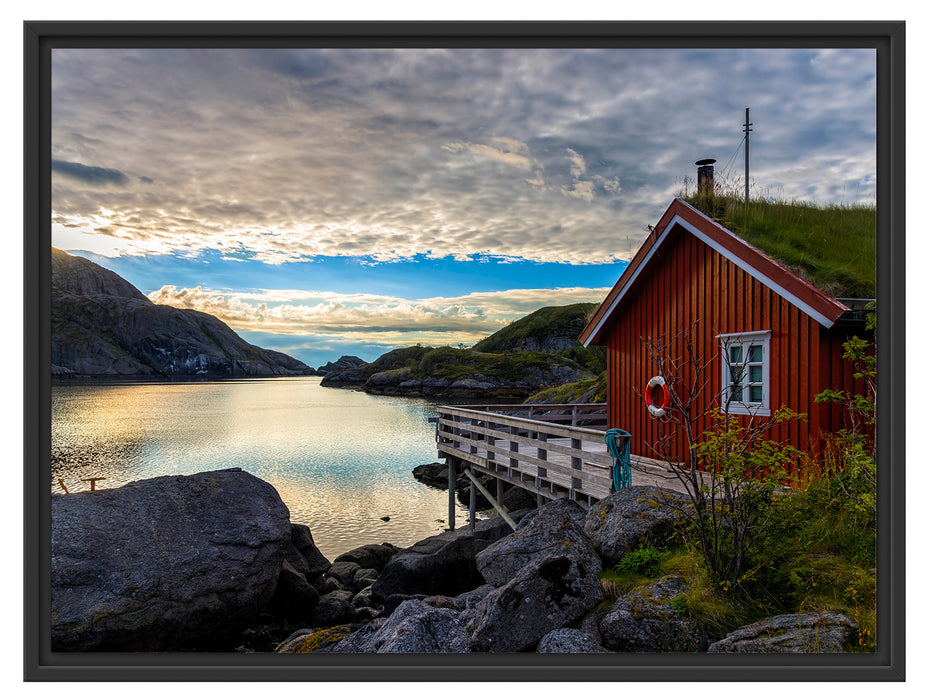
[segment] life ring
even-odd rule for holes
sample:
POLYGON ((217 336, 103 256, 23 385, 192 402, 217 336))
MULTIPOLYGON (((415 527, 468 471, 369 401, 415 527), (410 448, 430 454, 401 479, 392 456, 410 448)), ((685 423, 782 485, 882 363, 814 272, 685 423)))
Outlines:
POLYGON ((671 396, 665 379, 661 376, 654 376, 649 381, 646 388, 645 395, 648 410, 652 418, 656 419, 665 416, 671 404, 671 396), (663 394, 662 405, 653 404, 653 389, 661 386, 663 394))

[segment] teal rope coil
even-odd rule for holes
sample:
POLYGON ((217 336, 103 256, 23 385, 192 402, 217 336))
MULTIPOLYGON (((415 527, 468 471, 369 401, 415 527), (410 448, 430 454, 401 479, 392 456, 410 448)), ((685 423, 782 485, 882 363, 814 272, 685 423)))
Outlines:
POLYGON ((606 431, 604 438, 606 445, 614 460, 612 468, 612 475, 614 491, 632 486, 632 478, 630 456, 631 434, 621 429, 616 428, 606 431), (627 439, 623 441, 623 447, 619 449, 617 445, 616 435, 627 439))

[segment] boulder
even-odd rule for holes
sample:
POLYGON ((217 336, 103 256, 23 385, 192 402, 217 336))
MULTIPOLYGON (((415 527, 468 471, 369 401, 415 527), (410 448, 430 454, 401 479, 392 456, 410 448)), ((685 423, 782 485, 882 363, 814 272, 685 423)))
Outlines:
POLYGON ((394 612, 403 602, 410 600, 421 600, 426 597, 424 594, 392 594, 383 601, 382 606, 383 615, 387 616, 394 612))
POLYGON ((470 636, 458 622, 455 610, 438 608, 416 600, 406 600, 389 617, 378 619, 346 635, 346 627, 335 628, 328 638, 340 637, 334 644, 322 644, 321 633, 305 630, 283 643, 278 650, 283 652, 324 651, 331 653, 469 653, 471 649, 470 636))
POLYGON ((463 593, 457 596, 453 599, 453 604, 456 609, 463 610, 473 608, 485 597, 494 590, 494 586, 488 584, 484 584, 473 590, 463 593))
POLYGON ((474 651, 520 651, 533 648, 546 633, 564 626, 587 612, 604 598, 599 579, 599 568, 593 569, 565 555, 560 555, 532 561, 520 571, 518 575, 503 586, 494 590, 477 604, 470 626, 472 633, 472 647, 474 651))
POLYGON ((352 562, 357 564, 361 569, 372 569, 381 572, 387 563, 399 550, 399 548, 388 543, 374 544, 363 545, 338 556, 333 563, 346 562, 352 562))
POLYGON ((374 584, 380 573, 374 569, 364 569, 360 568, 354 572, 351 583, 351 590, 358 592, 374 584))
POLYGON ((296 570, 304 575, 310 581, 327 571, 331 565, 329 561, 319 550, 315 545, 310 529, 307 525, 291 523, 291 544, 286 557, 288 561, 296 570))
POLYGON ((583 528, 586 518, 586 511, 576 502, 566 497, 554 500, 546 501, 543 505, 530 511, 516 519, 518 530, 526 527, 536 520, 538 515, 542 513, 544 517, 550 520, 571 521, 578 525, 580 529, 583 528))
POLYGON ((296 621, 309 621, 313 619, 315 609, 320 600, 320 595, 307 581, 304 575, 293 568, 287 560, 282 566, 275 591, 269 606, 268 610, 279 617, 296 621))
POLYGON ((592 636, 576 629, 566 628, 560 628, 547 633, 539 642, 536 653, 609 653, 592 636))
POLYGON ((372 608, 377 607, 371 594, 371 586, 369 586, 356 593, 352 600, 352 603, 355 608, 372 608))
POLYGON ((272 486, 237 468, 185 476, 166 476, 131 483, 119 488, 51 496, 51 638, 54 651, 152 651, 191 650, 239 630, 266 608, 273 596, 285 556, 291 542, 290 513, 272 486))
POLYGON ((442 489, 448 489, 448 468, 446 464, 438 462, 434 463, 419 465, 411 471, 415 479, 429 486, 442 489))
POLYGON ((601 619, 600 628, 603 645, 612 651, 629 652, 691 652, 706 651, 709 640, 695 622, 675 609, 673 600, 687 589, 685 580, 678 576, 666 576, 618 598, 611 610, 601 619))
POLYGON ((474 531, 468 525, 427 538, 397 553, 387 564, 378 579, 371 587, 376 600, 385 600, 393 594, 433 594, 456 595, 473 589, 485 582, 478 570, 475 561, 476 554, 511 531, 509 525, 500 517, 477 521, 474 531))
POLYGON ((822 611, 798 614, 786 614, 764 619, 741 628, 729 634, 725 638, 710 645, 708 649, 709 653, 843 653, 848 645, 856 640, 858 625, 842 614, 822 611))
POLYGON ((501 503, 507 512, 513 512, 537 508, 537 500, 535 495, 526 490, 516 486, 512 486, 505 490, 501 503))
POLYGON ((565 556, 584 565, 586 570, 598 573, 601 569, 601 561, 592 544, 577 523, 584 521, 585 512, 577 503, 567 499, 560 499, 546 504, 521 520, 516 531, 500 539, 477 554, 476 563, 485 581, 495 586, 501 586, 516 576, 527 564, 553 556, 565 556))
POLYGON ((302 629, 295 632, 277 646, 274 653, 318 653, 328 651, 348 636, 351 636, 359 629, 357 625, 339 625, 321 629, 302 629))
POLYGON ((408 600, 399 606, 372 637, 370 643, 376 653, 471 653, 471 639, 465 629, 459 625, 456 612, 445 608, 437 608, 420 601, 408 600))
POLYGON ((342 594, 347 593, 342 591, 336 591, 322 596, 316 609, 314 624, 320 627, 330 627, 353 622, 356 618, 355 608, 351 602, 351 598, 347 600, 342 594))
POLYGON ((325 576, 335 578, 339 583, 341 587, 346 589, 351 588, 353 578, 355 574, 361 568, 357 563, 349 561, 335 561, 327 572, 325 576))
POLYGON ((645 542, 662 543, 675 533, 675 524, 681 517, 681 512, 677 508, 690 508, 690 501, 686 495, 673 491, 651 486, 627 487, 595 503, 588 512, 583 531, 590 539, 606 564, 613 565, 629 552, 645 542))

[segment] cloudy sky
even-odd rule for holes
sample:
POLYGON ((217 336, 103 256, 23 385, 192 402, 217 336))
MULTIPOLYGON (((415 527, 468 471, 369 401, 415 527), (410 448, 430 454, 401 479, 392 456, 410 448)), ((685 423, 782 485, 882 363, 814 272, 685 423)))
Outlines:
POLYGON ((471 344, 539 306, 600 300, 674 196, 694 181, 695 159, 717 157, 717 176, 743 189, 743 109, 751 107, 751 190, 757 196, 845 203, 875 201, 875 58, 873 50, 55 50, 52 69, 53 245, 113 269, 158 302, 207 311, 226 321, 250 342, 287 352, 315 366, 349 353, 370 360, 398 345, 471 344))

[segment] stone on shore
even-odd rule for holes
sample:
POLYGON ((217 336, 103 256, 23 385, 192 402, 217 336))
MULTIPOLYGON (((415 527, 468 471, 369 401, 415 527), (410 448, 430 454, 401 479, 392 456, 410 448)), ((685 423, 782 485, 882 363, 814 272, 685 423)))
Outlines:
POLYGON ((442 489, 448 488, 448 468, 446 464, 438 462, 434 463, 419 465, 411 471, 415 479, 429 486, 442 489))
POLYGON ((561 555, 531 561, 512 579, 483 598, 477 605, 469 623, 472 634, 472 647, 474 651, 500 652, 514 652, 532 649, 546 633, 564 626, 583 615, 603 599, 603 593, 599 578, 600 567, 593 569, 567 556, 561 555))
POLYGON ((779 615, 750 624, 732 632, 723 639, 710 645, 708 649, 709 653, 843 653, 847 645, 855 641, 858 629, 854 622, 842 614, 824 611, 808 613, 779 615))
POLYGON ((638 546, 650 542, 661 545, 675 533, 675 526, 681 515, 681 509, 689 506, 688 496, 671 490, 650 486, 636 486, 622 489, 597 502, 588 512, 584 527, 585 534, 591 539, 596 549, 606 564, 613 565, 638 546))
POLYGON ((373 597, 377 600, 386 600, 394 594, 440 594, 454 596, 476 588, 485 582, 476 565, 475 554, 512 531, 507 523, 500 517, 477 521, 473 532, 468 525, 427 538, 395 554, 372 586, 373 597))
POLYGON ((576 503, 568 499, 559 499, 545 504, 519 522, 517 531, 503 537, 477 554, 476 563, 485 581, 495 586, 501 586, 516 576, 520 570, 533 561, 541 560, 551 556, 565 556, 584 565, 586 570, 598 572, 601 567, 601 561, 591 542, 582 531, 579 523, 585 522, 585 511, 576 503))
POLYGON ((237 468, 185 476, 165 476, 132 483, 119 488, 51 496, 51 635, 53 651, 160 651, 197 649, 241 628, 266 608, 273 596, 285 556, 291 544, 290 514, 273 486, 237 468))
POLYGON ((611 610, 601 619, 600 628, 603 645, 612 651, 627 652, 702 652, 707 650, 709 640, 693 620, 678 611, 672 601, 686 590, 686 581, 678 576, 666 576, 618 598, 611 610))
POLYGON ((591 635, 576 629, 566 628, 560 628, 547 633, 539 642, 536 653, 597 653, 601 654, 608 653, 591 635))
POLYGON ((334 559, 334 563, 347 562, 353 562, 363 569, 373 569, 380 573, 384 568, 388 561, 399 551, 399 548, 389 543, 384 543, 380 544, 370 544, 361 546, 340 555, 334 559))

